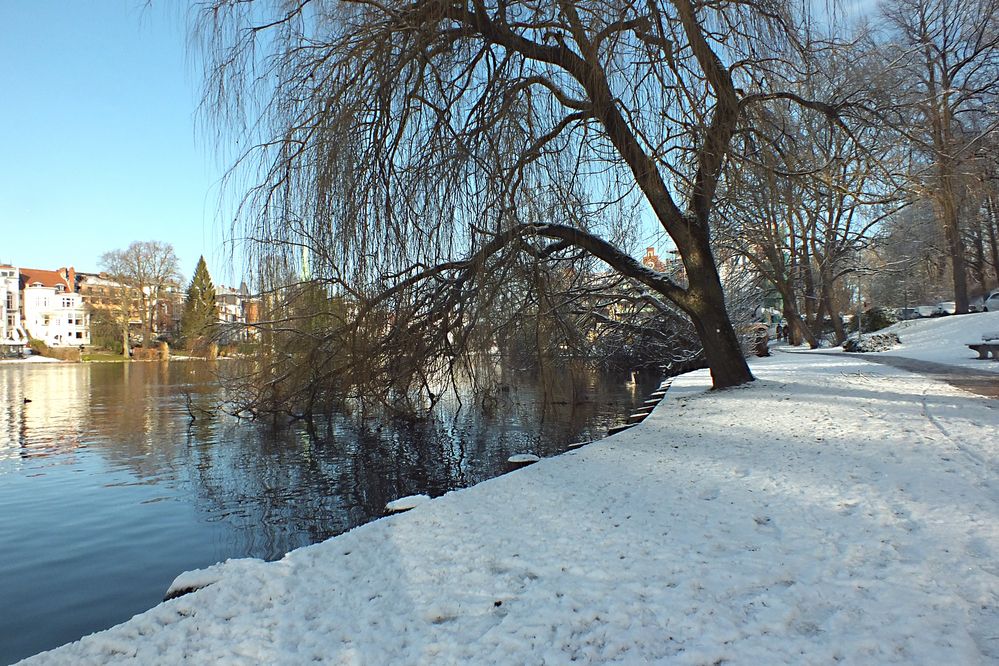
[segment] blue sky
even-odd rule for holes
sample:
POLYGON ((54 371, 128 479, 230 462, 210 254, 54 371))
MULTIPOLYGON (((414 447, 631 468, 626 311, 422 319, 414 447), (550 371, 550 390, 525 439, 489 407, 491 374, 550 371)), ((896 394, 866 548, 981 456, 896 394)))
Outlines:
POLYGON ((200 79, 188 56, 186 3, 133 0, 0 0, 4 17, 4 37, 0 41, 0 115, 2 138, 0 156, 0 261, 42 269, 73 265, 79 270, 97 271, 101 254, 139 240, 160 240, 174 244, 185 276, 192 275, 199 254, 204 254, 216 284, 238 282, 227 266, 216 184, 222 172, 213 147, 195 128, 200 79))

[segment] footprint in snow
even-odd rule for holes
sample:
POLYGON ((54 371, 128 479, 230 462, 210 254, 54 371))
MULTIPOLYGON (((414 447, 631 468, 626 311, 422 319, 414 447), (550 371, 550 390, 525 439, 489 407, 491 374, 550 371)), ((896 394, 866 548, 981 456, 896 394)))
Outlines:
POLYGON ((719 495, 720 491, 718 487, 712 487, 701 491, 698 496, 701 500, 708 500, 708 501, 716 499, 719 495))
POLYGON ((849 514, 853 512, 859 504, 859 500, 855 499, 847 499, 840 501, 837 505, 840 512, 844 514, 849 514))
POLYGON ((983 539, 979 537, 973 537, 965 544, 965 550, 968 555, 975 558, 986 559, 991 558, 991 550, 987 542, 983 539))

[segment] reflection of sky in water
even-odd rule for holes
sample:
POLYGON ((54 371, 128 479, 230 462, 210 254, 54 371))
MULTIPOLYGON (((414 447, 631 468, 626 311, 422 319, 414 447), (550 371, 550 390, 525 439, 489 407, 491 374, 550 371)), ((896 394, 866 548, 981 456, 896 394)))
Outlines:
POLYGON ((0 585, 6 620, 0 624, 0 661, 16 659, 124 620, 156 603, 177 573, 231 557, 277 558, 290 549, 325 539, 380 515, 386 502, 418 491, 436 495, 503 473, 508 455, 527 451, 548 456, 570 443, 598 437, 654 387, 627 386, 624 378, 602 383, 589 376, 570 384, 564 376, 549 378, 555 404, 540 405, 536 381, 502 377, 507 390, 496 392, 484 413, 467 395, 460 405, 452 396, 442 401, 440 414, 420 421, 341 417, 319 426, 319 439, 312 440, 299 428, 277 432, 226 417, 201 416, 192 423, 186 405, 188 392, 195 407, 210 408, 219 397, 211 384, 212 370, 201 362, 115 364, 12 364, 0 366, 0 585))

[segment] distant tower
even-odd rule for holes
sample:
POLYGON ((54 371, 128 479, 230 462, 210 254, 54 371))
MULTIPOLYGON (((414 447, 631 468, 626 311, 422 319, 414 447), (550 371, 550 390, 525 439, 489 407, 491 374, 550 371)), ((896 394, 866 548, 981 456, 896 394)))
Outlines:
POLYGON ((650 246, 651 247, 647 247, 646 253, 642 260, 642 264, 649 268, 658 272, 665 272, 666 268, 665 263, 656 255, 655 248, 650 246))

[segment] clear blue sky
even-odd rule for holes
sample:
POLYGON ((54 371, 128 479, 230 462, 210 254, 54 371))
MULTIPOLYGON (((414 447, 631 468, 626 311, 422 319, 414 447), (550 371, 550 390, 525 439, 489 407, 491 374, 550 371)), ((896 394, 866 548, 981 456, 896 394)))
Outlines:
POLYGON ((200 77, 188 59, 186 2, 154 2, 147 6, 144 0, 2 0, 4 37, 0 40, 0 123, 0 261, 42 269, 73 265, 79 270, 97 271, 102 252, 125 247, 133 240, 160 240, 174 244, 185 278, 192 274, 199 255, 204 254, 216 284, 234 282, 222 245, 224 224, 219 218, 217 181, 222 172, 212 146, 195 126, 200 77))

